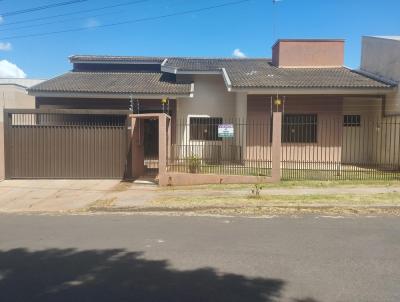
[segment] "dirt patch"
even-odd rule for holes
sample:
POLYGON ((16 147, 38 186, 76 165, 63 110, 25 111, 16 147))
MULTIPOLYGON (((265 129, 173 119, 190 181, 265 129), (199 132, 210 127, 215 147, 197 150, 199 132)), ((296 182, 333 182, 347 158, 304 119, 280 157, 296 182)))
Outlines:
POLYGON ((86 208, 80 210, 83 211, 96 211, 96 209, 99 209, 112 208, 117 200, 117 198, 113 197, 114 198, 99 199, 92 203, 87 206, 86 208))

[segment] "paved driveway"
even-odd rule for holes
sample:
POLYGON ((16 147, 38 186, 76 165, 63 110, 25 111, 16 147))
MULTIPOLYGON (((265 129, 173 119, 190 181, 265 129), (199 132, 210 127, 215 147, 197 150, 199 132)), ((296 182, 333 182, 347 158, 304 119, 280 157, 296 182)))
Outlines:
POLYGON ((55 211, 59 212, 80 210, 95 204, 106 204, 112 201, 123 205, 125 200, 134 205, 141 205, 157 187, 154 186, 133 184, 120 182, 119 180, 5 180, 0 183, 0 212, 51 212, 55 211))

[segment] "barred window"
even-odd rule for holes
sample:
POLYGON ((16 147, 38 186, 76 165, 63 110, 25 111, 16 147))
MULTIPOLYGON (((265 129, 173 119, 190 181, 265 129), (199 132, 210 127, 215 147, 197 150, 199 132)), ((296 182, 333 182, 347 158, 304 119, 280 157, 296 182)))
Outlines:
POLYGON ((218 137, 218 125, 223 123, 223 119, 218 117, 190 117, 190 140, 199 140, 214 141, 221 140, 223 139, 218 137))
POLYGON ((344 115, 344 122, 343 126, 346 127, 360 127, 361 123, 361 116, 359 115, 344 115))
POLYGON ((285 114, 283 119, 282 132, 282 142, 287 143, 313 143, 317 142, 317 114, 285 114))

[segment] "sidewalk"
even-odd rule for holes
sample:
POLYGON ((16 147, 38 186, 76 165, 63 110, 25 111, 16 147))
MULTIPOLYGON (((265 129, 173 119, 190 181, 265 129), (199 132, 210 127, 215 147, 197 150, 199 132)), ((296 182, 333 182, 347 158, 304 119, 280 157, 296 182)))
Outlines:
POLYGON ((315 213, 352 213, 358 214, 387 213, 396 215, 400 214, 400 184, 385 185, 381 183, 374 185, 334 185, 328 187, 268 186, 262 189, 259 196, 251 191, 255 188, 251 186, 206 186, 187 188, 162 188, 152 185, 143 185, 121 182, 117 180, 10 180, 0 182, 0 213, 24 213, 28 212, 49 213, 95 213, 99 212, 150 213, 221 214, 255 216, 274 214, 315 213))

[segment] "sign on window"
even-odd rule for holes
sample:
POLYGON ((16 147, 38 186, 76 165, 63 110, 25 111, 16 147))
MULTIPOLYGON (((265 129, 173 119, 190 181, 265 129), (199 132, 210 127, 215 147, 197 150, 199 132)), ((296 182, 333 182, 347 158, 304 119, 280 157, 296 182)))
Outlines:
POLYGON ((218 137, 221 138, 233 138, 234 136, 234 128, 233 124, 219 124, 218 127, 218 137))

